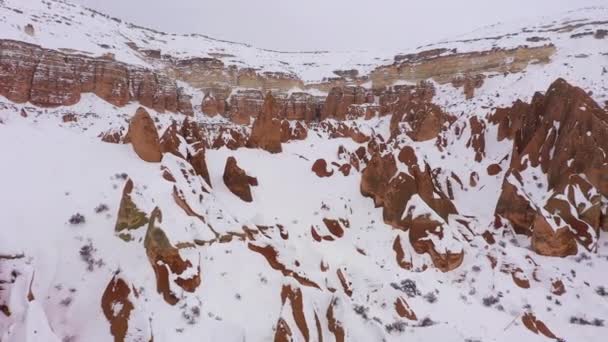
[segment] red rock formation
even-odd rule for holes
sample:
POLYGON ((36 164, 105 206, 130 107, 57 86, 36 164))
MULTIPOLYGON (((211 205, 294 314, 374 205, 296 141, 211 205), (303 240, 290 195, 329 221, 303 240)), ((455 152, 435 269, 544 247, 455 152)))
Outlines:
POLYGON ((498 164, 492 164, 487 167, 487 171, 488 175, 493 176, 498 175, 502 170, 501 166, 498 164))
POLYGON ((211 186, 210 177, 206 161, 206 150, 203 148, 201 148, 190 157, 189 156, 188 161, 192 166, 198 176, 202 177, 209 186, 211 186))
POLYGON ((17 103, 23 103, 28 101, 37 106, 46 107, 66 106, 76 104, 83 93, 93 93, 113 105, 123 106, 132 101, 137 101, 143 105, 161 112, 168 111, 188 114, 192 112, 191 104, 187 101, 188 97, 177 87, 175 82, 163 74, 107 59, 68 54, 53 50, 45 49, 36 45, 8 40, 0 40, 0 50, 5 51, 0 58, 0 94, 17 103))
POLYGON ((276 118, 276 102, 270 91, 266 96, 262 110, 253 125, 250 138, 247 145, 252 148, 260 148, 272 153, 278 153, 282 152, 281 141, 281 121, 276 118))
POLYGON ((362 87, 346 86, 348 87, 336 87, 332 88, 327 97, 321 113, 321 120, 328 118, 334 118, 338 120, 345 120, 348 112, 351 105, 358 105, 366 103, 373 103, 374 99, 373 96, 369 91, 362 87))
POLYGON ((179 277, 183 272, 192 267, 191 261, 182 259, 179 253, 179 250, 173 246, 162 229, 156 225, 162 221, 162 213, 157 207, 152 212, 145 238, 144 245, 150 264, 154 270, 157 282, 157 292, 162 295, 167 304, 174 305, 180 300, 171 289, 170 281, 173 277, 169 273, 179 276, 173 281, 186 292, 194 292, 201 283, 201 271, 199 265, 198 273, 190 278, 186 279, 179 277))
POLYGON ((211 148, 218 149, 225 146, 229 149, 234 150, 246 146, 249 136, 247 132, 241 128, 231 127, 223 127, 218 131, 217 136, 211 145, 211 148))
POLYGON ((206 92, 201 106, 203 113, 209 116, 213 117, 219 114, 223 114, 225 109, 221 100, 217 100, 212 94, 206 92))
POLYGON ((257 179, 253 177, 248 176, 244 170, 239 167, 235 158, 233 157, 229 157, 226 162, 223 178, 224 182, 230 191, 242 200, 246 202, 252 202, 253 200, 250 187, 258 185, 257 179))
POLYGON ((335 122, 323 121, 316 127, 329 134, 329 138, 333 139, 338 138, 350 138, 354 141, 361 144, 369 141, 370 137, 363 133, 356 122, 335 122))
POLYGON ((162 153, 170 153, 181 158, 185 158, 179 150, 181 142, 178 136, 178 130, 177 123, 174 121, 165 131, 160 138, 160 148, 162 153))
MULTIPOLYGON (((230 104, 229 106, 230 110, 228 116, 232 122, 238 124, 249 125, 252 119, 256 119, 263 110, 266 110, 265 105, 265 100, 262 91, 251 89, 246 90, 239 90, 230 97, 230 104)), ((274 101, 271 113, 267 113, 276 118, 276 111, 277 109, 274 101)))
POLYGON ((206 150, 205 146, 206 142, 203 136, 203 132, 197 124, 190 121, 186 117, 180 129, 174 121, 165 131, 160 139, 160 148, 162 153, 170 153, 180 158, 187 160, 193 168, 198 176, 202 177, 209 186, 211 186, 209 173, 206 162, 206 150), (181 143, 180 136, 182 136, 184 141, 189 145, 180 150, 181 143), (186 153, 185 157, 182 152, 186 153))
POLYGON ((292 287, 287 285, 283 285, 281 292, 281 301, 284 306, 288 300, 289 301, 293 318, 297 326, 305 340, 308 341, 310 336, 310 334, 308 326, 304 312, 304 304, 303 297, 301 289, 292 287))
POLYGON ((149 162, 160 162, 162 158, 160 143, 158 133, 154 122, 148 113, 144 108, 140 107, 130 121, 127 138, 131 143, 136 154, 143 160, 149 162))
POLYGON ((471 135, 468 141, 466 146, 473 149, 475 153, 475 161, 480 162, 484 159, 486 154, 485 149, 485 134, 486 124, 484 120, 480 119, 476 116, 470 118, 469 122, 471 130, 471 135))
POLYGON ((402 297, 398 297, 394 303, 395 309, 397 313, 400 317, 409 319, 414 321, 418 319, 415 313, 409 306, 407 302, 402 297))
POLYGON ((326 317, 328 324, 328 328, 330 332, 334 334, 336 342, 346 342, 346 333, 342 323, 336 318, 336 314, 335 309, 337 306, 337 297, 329 305, 326 313, 326 317))
POLYGON ((452 85, 456 88, 463 88, 464 93, 467 99, 471 99, 474 97, 475 89, 481 88, 483 85, 486 77, 482 74, 478 74, 474 76, 469 75, 457 77, 452 80, 452 85))
POLYGON ((522 322, 526 328, 535 334, 541 334, 550 339, 560 340, 542 321, 537 319, 533 313, 526 313, 521 317, 522 322))
POLYGON ((608 165, 608 157, 602 152, 608 148, 608 122, 605 111, 583 90, 572 86, 562 79, 558 79, 550 87, 545 96, 537 92, 530 105, 519 101, 510 108, 498 110, 489 120, 499 125, 499 139, 513 138, 513 156, 507 177, 495 213, 509 220, 517 232, 532 235, 532 247, 540 254, 555 256, 566 256, 577 252, 575 240, 586 249, 594 251, 597 246, 597 237, 605 215, 600 208, 599 194, 606 196, 608 192, 608 165), (525 188, 523 178, 530 167, 539 168, 546 176, 549 189, 554 191, 554 195, 545 203, 535 203, 524 194, 528 192, 525 188), (573 194, 580 193, 580 197, 573 194))
POLYGON ((295 140, 305 140, 308 135, 308 130, 300 121, 296 121, 292 126, 288 120, 283 120, 281 124, 281 142, 284 143, 295 140))
POLYGON ((400 85, 376 91, 376 93, 379 97, 380 115, 384 115, 396 112, 406 104, 411 101, 424 102, 430 102, 434 96, 436 91, 432 83, 425 82, 421 82, 415 86, 409 85, 400 85))
POLYGON ((302 120, 308 122, 318 119, 321 112, 322 104, 313 96, 307 93, 299 92, 294 92, 286 99, 285 99, 280 111, 281 117, 290 120, 302 120))
POLYGON ((390 128, 392 137, 404 132, 415 141, 424 141, 436 138, 439 134, 445 122, 452 120, 448 115, 443 112, 439 106, 429 102, 420 102, 417 100, 411 100, 397 107, 391 118, 390 128), (405 127, 400 123, 407 123, 405 127))
POLYGON ((110 143, 118 144, 123 142, 125 134, 124 131, 124 127, 121 126, 120 128, 116 129, 110 129, 107 131, 102 133, 98 136, 103 142, 110 143))
POLYGON ((454 245, 461 244, 445 229, 451 229, 444 224, 449 215, 457 213, 454 206, 447 196, 435 187, 429 164, 420 165, 414 151, 411 147, 407 146, 400 151, 398 158, 400 163, 404 163, 408 169, 408 173, 402 172, 397 173, 397 167, 394 155, 386 152, 384 156, 376 153, 363 171, 361 185, 361 191, 364 196, 372 197, 376 205, 383 207, 383 218, 386 223, 397 229, 409 230, 410 241, 416 252, 420 254, 429 253, 436 267, 445 272, 452 270, 460 265, 464 255, 462 249, 452 250, 444 250, 435 245, 433 240, 426 238, 430 235, 437 235, 437 241, 449 240, 454 241, 454 245))
POLYGON ((131 292, 129 285, 121 278, 115 275, 108 284, 101 298, 101 307, 104 315, 110 324, 110 330, 115 342, 120 342, 124 341, 128 330, 130 314, 134 307, 133 303, 130 301, 129 296, 131 292))
POLYGON ((317 176, 321 178, 330 177, 332 176, 334 172, 333 170, 327 171, 327 162, 323 159, 319 159, 312 165, 312 170, 317 176))
POLYGON ((287 267, 278 260, 278 253, 274 247, 270 245, 263 246, 259 246, 249 242, 248 247, 249 249, 264 256, 266 260, 273 269, 280 271, 283 275, 287 277, 291 277, 297 281, 303 286, 312 287, 320 289, 319 285, 296 272, 287 268, 287 267))

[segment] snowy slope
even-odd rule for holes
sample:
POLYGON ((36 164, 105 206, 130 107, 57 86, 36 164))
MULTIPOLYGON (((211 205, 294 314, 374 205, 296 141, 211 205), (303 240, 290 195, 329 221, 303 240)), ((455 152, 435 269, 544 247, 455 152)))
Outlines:
MULTIPOLYGON (((604 341, 608 328, 608 273, 608 238, 601 234, 598 254, 583 252, 568 258, 543 257, 532 252, 529 240, 506 230, 494 236, 496 243, 490 245, 481 235, 490 229, 512 147, 511 141, 497 142, 497 127, 490 125, 485 129, 487 158, 476 163, 474 151, 467 147, 471 117, 483 117, 520 99, 528 102, 535 91, 543 91, 559 76, 591 92, 598 104, 608 100, 608 80, 601 68, 608 68, 608 44, 591 36, 569 37, 589 28, 585 25, 568 32, 541 32, 568 23, 608 21, 607 9, 584 9, 542 22, 506 24, 477 31, 457 40, 469 40, 518 32, 517 36, 468 42, 446 41, 417 51, 440 47, 457 48, 459 52, 532 45, 526 38, 543 34, 558 48, 550 64, 529 66, 523 73, 489 76, 471 101, 450 84, 437 85, 434 101, 457 120, 443 133, 448 147, 438 150, 435 141, 415 142, 407 138, 401 144, 411 146, 423 161, 441 169, 436 174, 443 184, 454 173, 466 184, 453 187, 454 203, 460 214, 447 219, 455 241, 442 247, 448 250, 464 249, 464 263, 447 274, 433 267, 431 257, 414 253, 407 234, 384 223, 381 209, 360 194, 361 172, 353 171, 347 177, 330 164, 343 162, 338 153, 340 146, 351 152, 364 145, 347 138, 332 139, 321 129, 311 124, 307 139, 284 144, 282 154, 272 154, 259 149, 208 149, 206 155, 211 187, 184 160, 166 153, 161 163, 147 163, 140 159, 129 144, 106 144, 97 137, 110 128, 125 127, 138 106, 115 107, 89 94, 74 106, 45 109, 0 99, 0 341, 111 341, 114 335, 104 311, 103 296, 115 278, 128 283, 128 301, 132 306, 124 341, 272 341, 281 321, 290 327, 293 341, 339 341, 338 326, 346 331, 345 341, 546 341, 551 338, 525 327, 529 312, 565 341, 604 341), (114 231, 124 189, 129 179, 134 183, 133 202, 146 214, 160 208, 163 220, 156 222, 181 257, 191 263, 180 277, 193 277, 200 268, 201 284, 190 293, 171 280, 169 287, 180 301, 171 306, 157 290, 157 278, 145 246, 147 225, 131 231, 132 240, 126 241, 114 231), (222 177, 227 157, 235 156, 240 167, 259 180, 251 203, 244 203, 227 188, 222 177), (323 157, 334 171, 333 177, 319 178, 311 169, 314 162, 323 157), (193 211, 205 219, 189 215, 174 201, 174 188, 181 192, 193 211), (344 233, 339 239, 324 222, 324 218, 339 221, 344 233), (397 240, 413 267, 404 269, 395 250, 397 240), (406 320, 395 308, 400 300, 417 316, 406 320), (275 265, 259 251, 266 248, 277 252, 275 265), (486 170, 490 164, 500 164, 503 171, 491 177, 486 170), (69 223, 75 213, 84 216, 84 223, 69 223), (469 174, 478 173, 477 185, 468 185, 469 174), (75 114, 77 122, 63 122, 64 114, 75 114), (162 177, 164 169, 174 175, 175 183, 162 177), (283 299, 286 288, 299 294, 283 299), (317 241, 314 233, 335 238, 317 241), (246 233, 251 230, 259 232, 252 238, 246 233)), ((332 76, 333 70, 355 68, 364 74, 377 66, 393 63, 394 52, 382 55, 371 52, 343 53, 287 53, 268 51, 197 35, 181 36, 149 31, 60 1, 0 0, 0 38, 30 42, 57 49, 72 49, 98 56, 111 51, 119 61, 153 67, 125 44, 130 42, 180 58, 230 54, 222 58, 227 64, 293 73, 310 82, 332 76), (23 27, 32 22, 36 35, 25 35, 23 27)), ((350 121, 388 140, 390 116, 350 121)), ((192 120, 204 127, 231 126, 225 119, 209 118, 197 108, 192 120)), ((149 111, 161 133, 181 115, 149 111)), ((127 304, 112 302, 109 310, 118 316, 127 304)), ((420 201, 411 201, 413 211, 427 212, 420 201)), ((592 24, 593 31, 607 24, 592 24)))

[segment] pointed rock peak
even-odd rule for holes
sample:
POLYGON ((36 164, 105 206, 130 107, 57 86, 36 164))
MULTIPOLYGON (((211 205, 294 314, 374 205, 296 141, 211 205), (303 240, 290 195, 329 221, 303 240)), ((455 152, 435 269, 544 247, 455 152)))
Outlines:
POLYGON ((180 141, 178 137, 178 129, 176 121, 172 121, 172 124, 168 127, 163 134, 160 139, 161 151, 163 153, 170 153, 179 157, 184 158, 184 157, 179 151, 180 141))
POLYGON ((143 107, 139 107, 134 115, 131 119, 129 124, 128 139, 131 143, 136 154, 143 160, 149 162, 160 162, 162 158, 159 136, 154 122, 147 111, 143 107))
POLYGON ((276 101, 271 93, 267 92, 262 109, 255 121, 252 127, 251 137, 250 138, 247 145, 252 148, 261 148, 272 153, 278 153, 282 152, 281 139, 282 141, 282 128, 281 121, 276 118, 276 101))

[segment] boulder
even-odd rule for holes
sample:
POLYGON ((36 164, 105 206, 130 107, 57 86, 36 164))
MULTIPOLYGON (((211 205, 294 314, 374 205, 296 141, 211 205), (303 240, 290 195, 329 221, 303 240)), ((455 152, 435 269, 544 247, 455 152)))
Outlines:
POLYGON ((161 162, 162 156, 159 136, 154 122, 146 110, 142 107, 140 107, 130 121, 127 136, 132 145, 135 152, 142 160, 149 162, 161 162))
POLYGON ((229 157, 226 162, 223 177, 224 182, 230 191, 242 200, 246 202, 252 202, 253 200, 251 192, 251 186, 257 186, 258 183, 256 178, 248 176, 246 172, 239 167, 235 158, 233 157, 229 157))
POLYGON ((327 170, 327 162, 323 159, 319 159, 312 165, 312 170, 318 177, 323 178, 331 177, 333 175, 334 171, 330 169, 330 171, 327 170))

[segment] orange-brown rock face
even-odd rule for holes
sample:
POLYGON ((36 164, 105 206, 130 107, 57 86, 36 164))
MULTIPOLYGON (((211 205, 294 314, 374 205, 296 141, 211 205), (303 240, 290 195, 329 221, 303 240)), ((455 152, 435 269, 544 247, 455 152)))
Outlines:
POLYGON ((395 136, 403 132, 415 141, 424 141, 436 138, 439 134, 445 122, 449 121, 449 117, 441 110, 439 106, 429 102, 420 102, 417 100, 413 100, 406 103, 395 111, 391 118, 391 134, 395 136), (405 127, 400 124, 407 123, 405 127))
POLYGON ((383 115, 396 112, 400 108, 402 107, 410 101, 415 100, 419 102, 430 102, 435 95, 436 91, 432 83, 426 82, 421 82, 414 86, 410 85, 399 85, 375 91, 379 98, 380 114, 383 115))
POLYGON ((320 117, 322 105, 315 97, 307 93, 295 92, 285 99, 280 111, 280 116, 288 120, 302 120, 308 122, 316 120, 320 117))
POLYGON ((179 150, 179 148, 181 143, 178 137, 179 132, 178 131, 177 123, 173 122, 164 132, 160 139, 160 145, 162 153, 170 153, 181 158, 185 158, 184 157, 179 150))
POLYGON ((312 170, 318 177, 323 178, 330 177, 334 174, 333 170, 328 171, 327 168, 327 162, 323 159, 319 159, 312 165, 312 170))
POLYGON ((475 153, 475 161, 480 162, 483 160, 486 154, 485 149, 485 134, 486 124, 484 120, 474 116, 469 120, 471 131, 471 135, 468 141, 466 146, 473 149, 475 153))
POLYGON ((104 315, 110 324, 110 330, 115 342, 120 342, 124 341, 128 330, 129 320, 131 312, 134 308, 133 303, 128 299, 131 291, 129 285, 121 278, 114 276, 108 284, 101 299, 101 305, 104 315))
POLYGON ((321 119, 332 118, 340 120, 346 119, 349 109, 351 105, 360 105, 366 103, 373 103, 374 99, 373 94, 364 88, 362 87, 356 87, 348 86, 346 87, 334 87, 329 93, 327 97, 321 113, 321 119))
POLYGON ((431 83, 422 82, 416 86, 397 86, 381 91, 379 98, 379 111, 381 115, 388 114, 392 114, 390 125, 391 137, 394 137, 402 133, 406 133, 411 138, 416 141, 423 141, 436 138, 446 122, 454 119, 442 111, 440 107, 432 103, 431 101, 435 94, 435 90, 431 83))
POLYGON ((490 120, 499 125, 499 139, 513 138, 513 156, 510 168, 496 212, 510 221, 517 232, 532 235, 533 248, 540 254, 562 256, 576 253, 575 241, 588 250, 596 250, 599 231, 606 214, 601 209, 600 196, 608 194, 607 157, 602 151, 608 148, 608 121, 605 111, 581 89, 573 86, 558 78, 544 95, 537 93, 529 105, 522 102, 515 103, 512 108, 498 110, 490 120), (528 191, 523 184, 534 183, 526 180, 533 168, 547 179, 548 188, 544 191, 553 191, 554 195, 544 203, 536 203, 525 195, 528 191))
POLYGON ((283 120, 281 124, 281 142, 284 143, 295 140, 305 140, 308 135, 308 131, 306 127, 300 121, 296 121, 292 126, 288 120, 283 120))
POLYGON ((204 98, 202 104, 202 111, 207 115, 212 117, 217 115, 219 114, 223 114, 225 109, 221 100, 216 99, 213 95, 207 93, 204 98))
POLYGON ((206 161, 206 152, 205 148, 201 148, 188 159, 189 163, 191 164, 197 175, 203 178, 207 184, 211 186, 210 177, 206 161))
POLYGON ((219 131, 216 138, 212 141, 211 148, 218 149, 224 146, 232 150, 235 150, 239 148, 246 147, 249 135, 245 130, 232 127, 222 127, 219 131))
POLYGON ((226 162, 223 178, 224 182, 230 191, 242 200, 246 202, 252 202, 253 198, 251 192, 251 186, 257 186, 258 183, 256 178, 248 176, 246 172, 239 167, 235 158, 233 157, 229 157, 226 162))
POLYGON ((448 230, 451 229, 446 223, 448 216, 457 212, 454 206, 445 194, 438 191, 433 182, 430 167, 426 163, 423 170, 419 164, 413 148, 405 146, 400 152, 396 162, 393 153, 387 153, 383 156, 379 153, 375 153, 362 174, 361 191, 364 196, 373 197, 376 206, 383 206, 383 218, 386 223, 397 229, 409 231, 410 242, 418 254, 429 254, 437 268, 445 272, 455 269, 461 264, 464 256, 462 248, 454 250, 442 249, 426 237, 436 234, 438 242, 444 239, 457 241, 448 230), (408 173, 397 171, 397 162, 405 164, 408 169, 408 173))
POLYGON ((272 153, 278 153, 282 152, 281 141, 281 121, 276 118, 276 102, 272 94, 268 93, 266 96, 262 110, 253 125, 250 138, 247 145, 252 148, 260 148, 272 153))
MULTIPOLYGON (((264 110, 265 106, 264 96, 261 90, 247 89, 249 90, 240 90, 230 97, 229 111, 228 115, 231 121, 237 124, 249 125, 252 119, 257 118, 260 113, 264 110)), ((276 115, 277 106, 272 107, 273 115, 276 115)))
POLYGON ((157 292, 162 295, 164 300, 171 305, 176 305, 179 299, 171 288, 171 281, 174 277, 172 275, 178 276, 172 281, 182 289, 187 292, 194 292, 201 283, 200 265, 198 269, 198 273, 189 278, 185 279, 179 276, 192 266, 191 262, 182 258, 179 253, 179 250, 172 245, 164 232, 157 224, 162 222, 162 212, 156 207, 152 213, 144 241, 144 245, 150 264, 154 270, 156 277, 157 292))
POLYGON ((72 105, 78 103, 82 93, 93 93, 113 105, 123 106, 132 101, 138 101, 143 105, 161 112, 167 111, 191 114, 192 108, 187 95, 177 87, 175 81, 170 79, 165 75, 103 58, 93 58, 80 55, 72 55, 53 50, 44 49, 35 45, 7 40, 0 40, 0 50, 5 51, 0 58, 0 94, 17 103, 30 102, 35 105, 43 107, 51 107, 72 105))
POLYGON ((161 148, 158 134, 154 122, 148 113, 144 108, 140 107, 130 121, 129 130, 127 136, 132 145, 135 152, 142 160, 149 162, 160 162, 162 158, 161 148))

